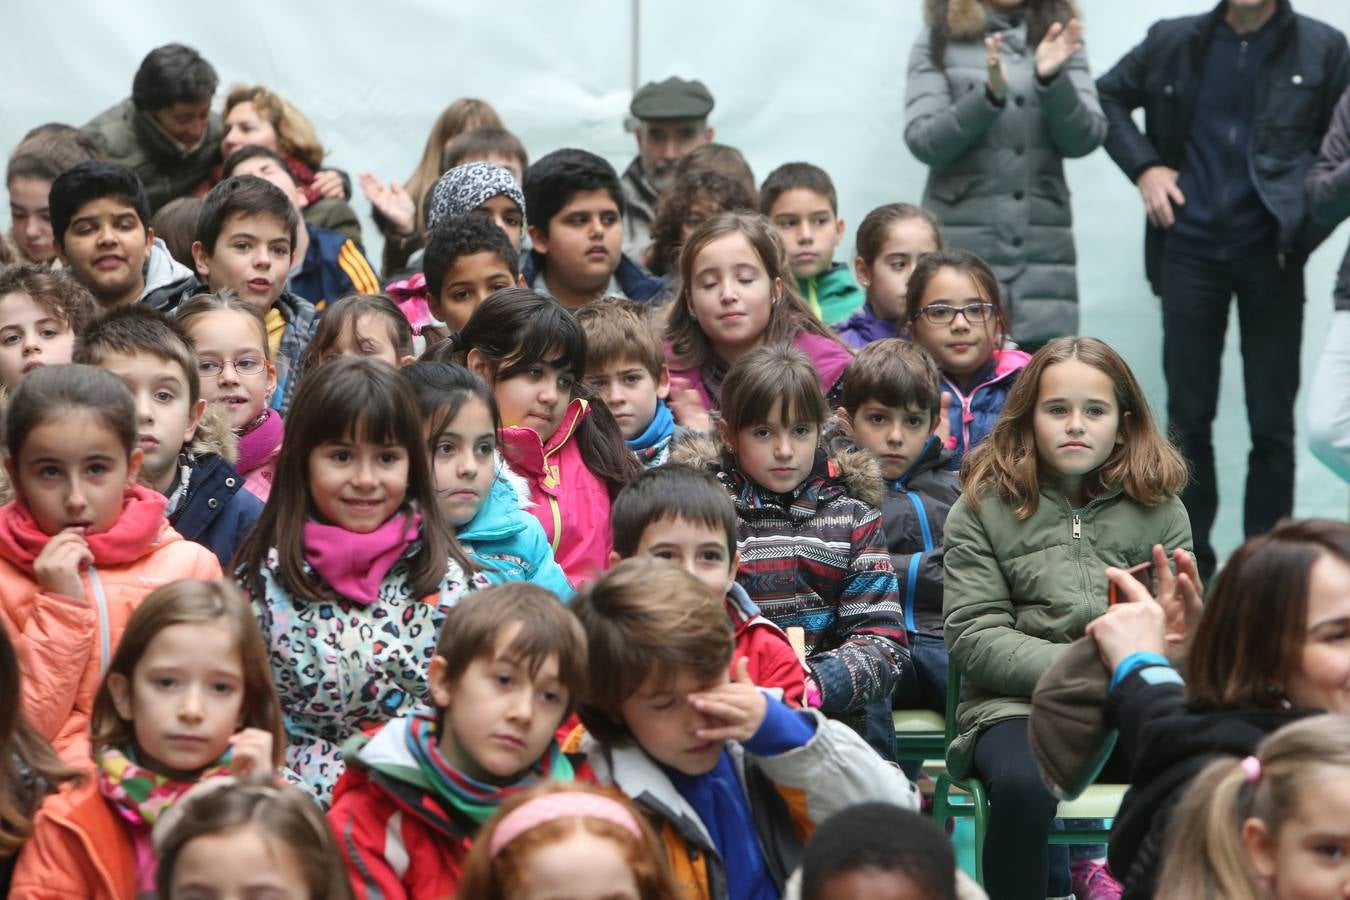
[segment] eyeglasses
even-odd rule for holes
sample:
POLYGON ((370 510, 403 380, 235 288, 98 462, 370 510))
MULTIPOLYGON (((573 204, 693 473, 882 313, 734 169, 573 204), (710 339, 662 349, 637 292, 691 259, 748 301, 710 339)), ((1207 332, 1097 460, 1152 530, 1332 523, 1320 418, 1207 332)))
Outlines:
POLYGON ((266 372, 266 359, 256 356, 247 356, 232 360, 199 360, 196 370, 201 378, 218 379, 227 365, 234 369, 235 374, 241 378, 250 378, 266 372))
POLYGON ((998 307, 992 303, 978 303, 957 307, 946 304, 933 303, 922 308, 911 316, 912 322, 922 316, 933 325, 946 325, 952 323, 958 314, 963 315, 969 324, 980 324, 994 317, 998 307))

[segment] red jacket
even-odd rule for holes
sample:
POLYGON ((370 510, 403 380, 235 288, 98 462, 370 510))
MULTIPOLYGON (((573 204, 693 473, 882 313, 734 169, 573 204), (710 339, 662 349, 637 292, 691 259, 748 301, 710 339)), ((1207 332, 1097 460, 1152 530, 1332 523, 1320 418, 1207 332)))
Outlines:
POLYGON ((782 629, 763 616, 740 584, 733 583, 724 600, 724 606, 735 628, 735 647, 732 660, 732 674, 734 678, 736 661, 743 656, 749 660, 748 672, 754 684, 760 687, 782 689, 784 702, 797 709, 803 705, 805 686, 805 669, 782 629))

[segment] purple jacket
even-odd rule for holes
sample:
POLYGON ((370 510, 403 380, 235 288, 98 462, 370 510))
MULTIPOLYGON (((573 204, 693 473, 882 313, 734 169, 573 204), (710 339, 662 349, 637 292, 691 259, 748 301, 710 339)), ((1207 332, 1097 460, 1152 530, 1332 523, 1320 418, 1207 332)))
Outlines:
POLYGON ((861 349, 871 342, 897 336, 897 323, 884 320, 875 315, 869 304, 866 304, 847 320, 838 326, 836 330, 840 338, 845 344, 854 349, 861 349))

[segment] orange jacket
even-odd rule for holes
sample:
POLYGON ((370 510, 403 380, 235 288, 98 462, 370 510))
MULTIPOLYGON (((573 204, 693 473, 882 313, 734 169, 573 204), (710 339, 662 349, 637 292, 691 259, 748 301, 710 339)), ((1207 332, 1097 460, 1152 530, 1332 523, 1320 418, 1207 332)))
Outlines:
POLYGON ((13 900, 66 900, 72 898, 95 900, 136 900, 135 853, 129 827, 99 791, 96 780, 91 777, 47 798, 35 817, 33 833, 18 857, 9 896, 13 900))
MULTIPOLYGON (((83 572, 85 598, 80 600, 41 591, 32 572, 34 538, 25 532, 24 511, 11 504, 0 510, 0 619, 15 644, 21 665, 23 710, 32 726, 51 742, 64 762, 87 771, 91 768, 89 722, 94 699, 104 671, 134 609, 148 592, 171 581, 189 578, 210 580, 222 577, 218 561, 208 549, 183 539, 163 518, 161 503, 157 522, 151 515, 155 501, 138 493, 149 489, 136 487, 132 494, 148 506, 142 507, 141 539, 128 535, 133 544, 122 555, 135 555, 131 561, 104 565, 97 560, 83 572)), ((121 518, 107 534, 116 536, 122 523, 121 518)))

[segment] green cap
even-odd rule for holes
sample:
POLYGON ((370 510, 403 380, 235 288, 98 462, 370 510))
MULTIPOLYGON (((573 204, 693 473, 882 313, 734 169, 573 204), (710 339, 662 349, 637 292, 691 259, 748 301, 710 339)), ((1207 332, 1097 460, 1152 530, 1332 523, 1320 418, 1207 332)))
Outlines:
POLYGON ((636 92, 630 105, 630 112, 635 118, 646 121, 705 119, 714 108, 714 99, 706 86, 698 80, 686 80, 673 76, 661 82, 648 82, 636 92))

